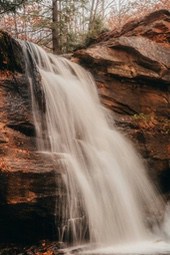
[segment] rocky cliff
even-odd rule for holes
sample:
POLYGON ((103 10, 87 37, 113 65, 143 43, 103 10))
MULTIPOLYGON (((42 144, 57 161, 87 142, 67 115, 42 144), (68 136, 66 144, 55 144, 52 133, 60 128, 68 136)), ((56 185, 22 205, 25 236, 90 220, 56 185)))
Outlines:
MULTIPOLYGON (((87 48, 76 51, 72 60, 78 62, 91 71, 95 78, 102 103, 114 113, 115 125, 134 141, 136 146, 148 163, 148 171, 154 180, 158 182, 163 192, 168 192, 170 180, 169 159, 169 95, 170 73, 170 13, 164 10, 152 14, 137 22, 133 22, 124 27, 121 32, 112 32, 104 34, 94 43, 87 48)), ((25 241, 56 236, 54 211, 59 212, 58 206, 62 203, 65 196, 65 190, 62 183, 60 169, 53 161, 37 152, 33 119, 31 108, 31 94, 27 76, 25 74, 25 65, 20 45, 4 32, 0 32, 0 199, 0 240, 21 240, 25 241)), ((33 68, 34 81, 38 88, 39 79, 35 69, 33 68)))
MULTIPOLYGON (((42 239, 48 236, 52 238, 57 234, 55 230, 55 210, 62 201, 63 195, 65 194, 61 179, 61 175, 59 169, 49 158, 43 157, 37 151, 35 137, 35 131, 31 107, 31 96, 29 83, 25 71, 25 63, 20 45, 7 34, 1 31, 0 34, 0 241, 10 240, 14 241, 18 240, 27 241, 31 241, 37 239, 42 239)), ((38 83, 38 75, 35 76, 34 84, 38 83)))

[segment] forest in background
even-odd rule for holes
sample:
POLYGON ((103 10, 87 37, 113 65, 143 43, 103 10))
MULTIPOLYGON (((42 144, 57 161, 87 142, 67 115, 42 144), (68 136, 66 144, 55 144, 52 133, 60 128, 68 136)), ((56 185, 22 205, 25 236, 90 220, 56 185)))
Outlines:
POLYGON ((70 52, 81 46, 85 46, 91 38, 95 38, 102 32, 110 30, 120 30, 125 23, 132 20, 141 18, 143 16, 153 11, 161 9, 170 9, 170 1, 166 0, 105 0, 35 0, 37 1, 29 0, 0 0, 0 28, 6 31, 16 39, 22 39, 31 41, 45 48, 49 51, 53 51, 54 53, 61 54, 70 52))

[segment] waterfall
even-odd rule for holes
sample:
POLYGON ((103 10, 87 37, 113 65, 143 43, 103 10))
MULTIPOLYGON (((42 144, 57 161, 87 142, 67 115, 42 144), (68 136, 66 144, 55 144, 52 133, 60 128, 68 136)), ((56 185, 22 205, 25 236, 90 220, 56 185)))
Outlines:
POLYGON ((74 243, 81 243, 88 236, 90 242, 106 244, 133 242, 148 239, 151 234, 148 226, 147 217, 151 217, 154 222, 161 206, 158 200, 156 192, 149 180, 141 160, 128 140, 116 128, 111 120, 110 114, 101 104, 97 92, 96 86, 91 74, 75 63, 61 57, 46 53, 42 48, 30 43, 22 43, 23 51, 25 55, 27 70, 30 69, 30 57, 38 72, 41 79, 41 85, 44 109, 41 109, 41 105, 38 102, 39 98, 35 92, 33 79, 29 76, 32 94, 32 105, 35 124, 36 127, 38 151, 46 154, 62 167, 63 180, 66 186, 67 192, 67 199, 66 204, 68 208, 62 208, 63 220, 63 235, 70 234, 74 243))

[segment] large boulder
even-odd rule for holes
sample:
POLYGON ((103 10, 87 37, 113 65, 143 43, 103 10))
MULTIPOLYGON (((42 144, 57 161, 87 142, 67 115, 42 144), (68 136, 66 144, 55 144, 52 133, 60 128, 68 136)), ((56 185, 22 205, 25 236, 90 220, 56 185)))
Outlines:
POLYGON ((164 9, 166 10, 159 10, 151 13, 143 18, 143 17, 139 19, 136 18, 136 19, 125 24, 121 30, 115 30, 107 32, 101 33, 101 34, 97 39, 95 38, 90 41, 89 40, 89 45, 91 44, 103 42, 108 40, 111 38, 117 38, 121 36, 127 36, 125 37, 134 36, 142 36, 165 46, 169 47, 170 38, 169 29, 169 21, 170 23, 169 10, 164 9))

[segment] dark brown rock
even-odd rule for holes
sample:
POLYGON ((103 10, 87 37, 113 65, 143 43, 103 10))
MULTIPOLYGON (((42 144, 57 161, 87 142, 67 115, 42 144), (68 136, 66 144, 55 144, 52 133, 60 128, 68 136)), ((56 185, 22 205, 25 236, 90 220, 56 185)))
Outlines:
MULTIPOLYGON (((56 221, 59 217, 54 217, 60 209, 57 209, 64 199, 65 193, 59 168, 50 158, 43 156, 37 152, 35 136, 35 128, 33 122, 30 88, 29 83, 25 74, 25 65, 22 52, 20 45, 7 34, 0 31, 0 123, 0 241, 16 241, 20 240, 24 241, 28 241, 50 237, 56 237, 56 227, 61 223, 56 221)), ((41 93, 41 90, 36 85, 37 93, 41 93)))

